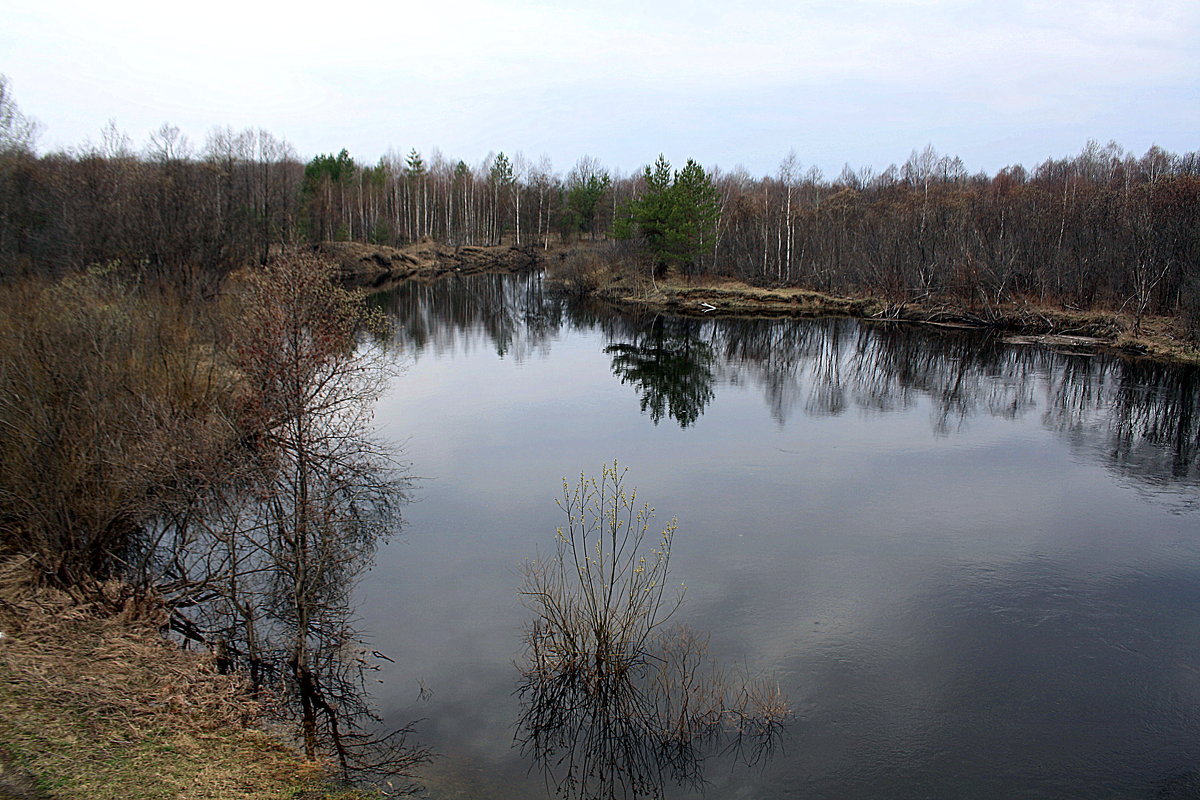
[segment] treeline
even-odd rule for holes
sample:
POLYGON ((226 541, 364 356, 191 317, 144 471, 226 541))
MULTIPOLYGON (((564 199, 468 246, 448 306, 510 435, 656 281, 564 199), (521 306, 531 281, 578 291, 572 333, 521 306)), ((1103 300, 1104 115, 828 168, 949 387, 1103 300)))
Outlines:
POLYGON ((167 278, 221 276, 244 264, 265 259, 273 243, 295 241, 301 228, 297 205, 304 170, 289 145, 261 131, 214 133, 201 155, 193 152, 177 129, 164 126, 140 154, 134 151, 129 140, 109 127, 100 145, 72 152, 36 156, 27 150, 10 151, 0 156, 0 255, 7 273, 53 275, 87 266, 118 264, 143 276, 167 278))
POLYGON ((674 173, 664 158, 642 172, 623 176, 584 156, 564 177, 548 163, 497 153, 477 164, 411 151, 362 164, 344 150, 302 162, 291 146, 263 131, 217 130, 195 148, 174 128, 164 125, 139 152, 111 125, 99 143, 71 152, 35 155, 30 134, 12 125, 0 139, 0 263, 6 272, 52 273, 88 265, 118 263, 144 274, 211 279, 251 260, 264 261, 275 244, 344 239, 396 246, 426 237, 451 245, 509 244, 542 247, 576 237, 619 237, 633 243, 614 253, 621 258, 636 257, 685 275, 716 274, 763 285, 798 286, 838 293, 866 292, 898 302, 945 299, 983 311, 1012 302, 1130 311, 1139 321, 1144 314, 1180 314, 1200 320, 1200 153, 1172 154, 1155 147, 1140 157, 1091 142, 1076 156, 1003 169, 994 175, 968 173, 960 160, 927 148, 882 171, 845 169, 834 179, 788 155, 773 177, 702 169, 692 161, 674 173))
POLYGON ((500 152, 474 167, 436 155, 428 161, 414 151, 405 156, 388 155, 373 166, 357 162, 345 151, 301 162, 290 145, 260 130, 216 130, 201 148, 194 148, 176 128, 164 126, 137 152, 127 137, 109 128, 100 143, 72 152, 37 155, 28 147, 0 147, 0 266, 5 274, 53 275, 95 265, 116 264, 150 278, 211 280, 253 261, 265 262, 274 245, 345 239, 396 246, 428 237, 451 245, 542 245, 576 235, 598 236, 609 228, 613 212, 603 213, 599 203, 616 197, 608 176, 586 158, 565 178, 500 152))
POLYGON ((966 173, 959 159, 939 155, 929 146, 902 165, 876 173, 846 169, 835 181, 824 181, 814 169, 802 174, 793 159, 787 159, 775 177, 756 180, 733 175, 720 182, 723 194, 720 238, 713 260, 723 272, 753 282, 803 286, 837 292, 867 291, 900 301, 947 296, 983 309, 1012 301, 1129 311, 1139 318, 1144 314, 1196 313, 1200 286, 1200 154, 1173 155, 1155 147, 1138 158, 1111 144, 1103 148, 1090 142, 1077 157, 1046 161, 1030 171, 1018 165, 991 175, 966 173))

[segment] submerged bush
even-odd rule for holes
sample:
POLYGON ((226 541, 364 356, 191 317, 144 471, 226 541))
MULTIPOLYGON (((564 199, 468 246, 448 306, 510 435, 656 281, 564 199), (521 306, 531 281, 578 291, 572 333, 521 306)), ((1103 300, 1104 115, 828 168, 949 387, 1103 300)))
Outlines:
POLYGON ((567 516, 568 526, 557 529, 555 554, 547 560, 528 562, 523 593, 536 616, 529 638, 532 660, 537 669, 572 672, 597 680, 624 673, 646 659, 648 640, 654 631, 666 622, 682 600, 682 587, 675 598, 666 597, 665 586, 676 523, 674 519, 656 536, 656 546, 644 547, 653 511, 648 505, 636 506, 636 490, 626 492, 623 473, 615 463, 604 466, 599 479, 582 476, 573 490, 564 480, 563 497, 557 501, 567 516))
POLYGON ((625 490, 624 473, 616 463, 603 466, 599 479, 582 475, 573 489, 565 480, 559 505, 567 516, 567 525, 557 530, 555 551, 548 558, 527 562, 522 595, 534 616, 526 635, 527 659, 522 670, 522 710, 517 737, 526 752, 541 764, 564 797, 609 798, 636 796, 659 797, 666 778, 681 784, 702 784, 701 768, 710 745, 724 745, 752 763, 771 751, 791 710, 777 686, 768 681, 732 678, 708 655, 707 638, 681 626, 665 627, 683 599, 683 589, 667 591, 669 564, 676 528, 674 519, 650 540, 652 508, 636 503, 636 490, 625 490))

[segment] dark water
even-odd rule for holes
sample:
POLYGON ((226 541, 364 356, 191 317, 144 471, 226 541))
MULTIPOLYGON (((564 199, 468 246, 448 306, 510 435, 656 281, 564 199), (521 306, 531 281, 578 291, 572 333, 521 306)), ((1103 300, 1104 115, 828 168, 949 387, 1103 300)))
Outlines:
POLYGON ((759 769, 732 768, 715 758, 707 772, 709 797, 919 798, 1200 797, 1200 379, 1195 372, 1011 345, 978 334, 839 320, 685 320, 574 309, 543 293, 537 278, 484 277, 404 287, 379 300, 395 318, 397 359, 406 366, 377 418, 424 480, 403 533, 384 549, 360 592, 362 625, 394 660, 375 687, 378 704, 394 724, 422 717, 421 736, 444 756, 425 773, 429 797, 545 797, 546 783, 513 746, 522 627, 528 615, 517 599, 521 561, 553 546, 562 481, 618 458, 662 522, 679 517, 672 576, 688 585, 681 620, 710 634, 713 654, 750 672, 775 677, 797 710, 781 752, 759 769))

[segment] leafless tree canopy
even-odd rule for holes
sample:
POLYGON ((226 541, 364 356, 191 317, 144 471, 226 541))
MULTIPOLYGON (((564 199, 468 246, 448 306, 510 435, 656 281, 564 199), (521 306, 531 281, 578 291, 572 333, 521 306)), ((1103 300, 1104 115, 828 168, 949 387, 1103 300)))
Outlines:
POLYGON ((364 696, 363 675, 375 663, 352 625, 351 593, 359 575, 371 564, 377 544, 396 529, 408 482, 392 450, 372 438, 371 413, 389 372, 388 359, 368 342, 359 347, 358 334, 379 322, 357 296, 336 286, 334 268, 309 253, 289 252, 240 277, 232 335, 231 363, 239 378, 236 404, 238 429, 247 432, 245 460, 235 479, 214 492, 172 560, 184 567, 180 585, 196 594, 195 613, 185 618, 206 641, 219 643, 231 661, 243 664, 262 685, 278 684, 300 717, 302 743, 310 757, 329 751, 346 779, 387 776, 396 790, 395 776, 406 776, 430 754, 407 740, 408 729, 380 733, 364 696))
MULTIPOLYGON (((1089 142, 1079 154, 1026 168, 1018 163, 990 174, 968 172, 961 160, 927 146, 883 170, 845 168, 833 179, 802 163, 803 154, 789 153, 773 176, 713 170, 715 233, 678 269, 737 278, 752 283, 881 296, 895 303, 946 300, 986 317, 1008 303, 1127 311, 1139 324, 1146 315, 1180 315, 1200 334, 1200 155, 1151 149, 1139 157, 1116 145, 1089 142)), ((627 208, 650 192, 644 172, 622 177, 585 155, 564 178, 548 164, 498 152, 475 164, 420 152, 390 153, 374 164, 359 162, 344 150, 302 162, 290 145, 262 130, 215 129, 202 146, 191 143, 169 124, 157 130, 139 153, 124 134, 110 126, 96 145, 40 156, 32 150, 34 125, 19 111, 7 82, 0 82, 0 274, 50 274, 97 264, 114 264, 140 280, 164 280, 209 295, 229 272, 251 261, 266 262, 274 246, 336 239, 395 245, 427 238, 454 245, 507 243, 530 248, 610 233, 627 208)), ((626 264, 642 257, 633 244, 613 245, 613 260, 626 264)), ((604 271, 596 265, 576 264, 572 274, 586 285, 604 271)))

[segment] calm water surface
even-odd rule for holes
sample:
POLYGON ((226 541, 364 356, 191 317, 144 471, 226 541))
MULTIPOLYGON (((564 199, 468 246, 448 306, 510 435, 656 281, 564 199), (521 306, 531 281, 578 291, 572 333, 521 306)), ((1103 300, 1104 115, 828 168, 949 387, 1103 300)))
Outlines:
POLYGON ((422 717, 421 738, 444 756, 424 774, 430 798, 535 798, 549 795, 544 779, 513 746, 524 610, 517 595, 521 562, 552 546, 562 482, 618 458, 662 522, 678 517, 672 576, 688 585, 681 621, 710 634, 713 654, 752 673, 775 677, 797 710, 780 752, 760 768, 732 768, 715 758, 707 772, 709 798, 1200 797, 1200 413, 1197 372, 1009 345, 978 334, 836 320, 685 320, 571 308, 542 291, 538 277, 480 277, 406 286, 378 299, 398 323, 393 343, 403 372, 379 407, 378 422, 423 479, 403 532, 386 547, 360 590, 362 626, 393 660, 375 687, 378 706, 394 725, 422 717))

